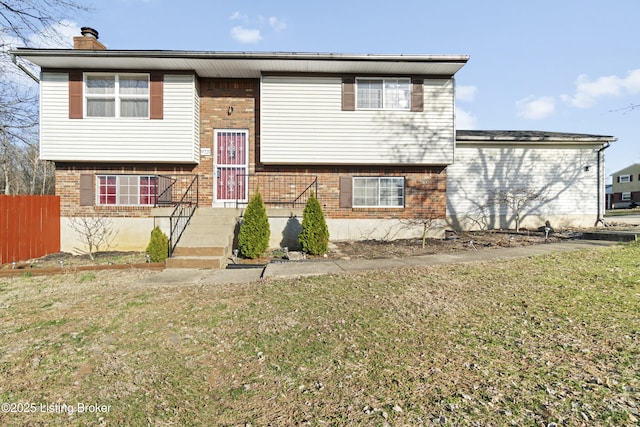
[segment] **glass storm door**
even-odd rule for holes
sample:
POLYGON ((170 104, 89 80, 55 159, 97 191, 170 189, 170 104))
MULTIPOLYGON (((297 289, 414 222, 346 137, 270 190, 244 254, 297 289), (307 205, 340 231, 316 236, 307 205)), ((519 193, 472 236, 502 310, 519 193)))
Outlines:
POLYGON ((215 201, 220 202, 247 202, 247 191, 246 184, 248 180, 248 131, 244 130, 217 130, 214 135, 215 141, 215 201))

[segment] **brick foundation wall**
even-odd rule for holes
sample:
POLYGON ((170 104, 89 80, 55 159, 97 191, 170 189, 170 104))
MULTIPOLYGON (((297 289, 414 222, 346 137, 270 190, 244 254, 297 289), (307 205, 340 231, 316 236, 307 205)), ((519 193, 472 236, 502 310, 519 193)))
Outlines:
POLYGON ((56 163, 55 178, 56 195, 60 196, 61 210, 61 216, 80 216, 99 215, 109 217, 149 217, 152 206, 80 206, 80 177, 84 174, 148 174, 152 175, 159 174, 175 175, 195 173, 193 165, 159 165, 137 164, 120 164, 116 165, 89 163, 56 163))
MULTIPOLYGON (((378 167, 374 166, 366 167, 347 167, 341 166, 329 167, 325 166, 300 168, 288 167, 281 168, 268 166, 264 166, 262 170, 255 172, 260 176, 304 174, 305 175, 316 175, 318 180, 318 192, 317 197, 327 218, 344 219, 352 218, 367 219, 411 219, 415 218, 434 219, 444 219, 446 215, 446 169, 442 167, 378 167), (339 207, 340 195, 340 178, 347 176, 390 176, 405 177, 405 208, 343 208, 339 207)), ((273 196, 260 190, 264 200, 273 196)))

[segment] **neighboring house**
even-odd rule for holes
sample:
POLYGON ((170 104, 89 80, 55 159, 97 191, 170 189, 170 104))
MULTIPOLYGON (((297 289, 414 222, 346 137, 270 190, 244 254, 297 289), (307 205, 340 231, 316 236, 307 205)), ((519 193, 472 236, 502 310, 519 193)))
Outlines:
POLYGON ((640 164, 636 163, 612 174, 612 203, 611 208, 627 208, 633 205, 640 205, 640 164))
MULTIPOLYGON (((160 224, 168 233, 181 221, 166 221, 174 206, 227 209, 245 206, 252 194, 258 189, 270 210, 272 246, 279 244, 294 214, 299 215, 311 191, 315 192, 325 212, 332 240, 420 236, 423 223, 429 223, 432 236, 443 236, 447 217, 453 225, 463 227, 465 211, 484 205, 490 192, 499 186, 527 183, 548 190, 557 199, 537 211, 542 218, 551 213, 593 224, 599 216, 595 201, 600 195, 597 175, 602 168, 602 147, 614 138, 570 134, 558 139, 496 138, 489 132, 460 131, 456 145, 454 75, 467 63, 468 55, 357 55, 309 53, 274 53, 108 50, 97 39, 96 31, 83 27, 83 36, 74 38, 75 49, 19 49, 11 54, 41 67, 40 158, 56 162, 56 194, 61 197, 61 250, 71 250, 78 245, 78 235, 70 225, 73 217, 102 216, 112 219, 119 250, 143 250, 153 227, 160 224), (508 169, 515 174, 504 173, 505 183, 497 174, 508 169)), ((501 219, 494 219, 492 225, 508 224, 501 219)))
POLYGON ((505 131, 457 130, 456 162, 447 168, 447 216, 449 225, 456 229, 473 228, 506 229, 515 227, 515 211, 496 199, 503 194, 524 205, 521 210, 522 226, 535 230, 549 221, 554 228, 570 226, 591 227, 602 221, 605 209, 604 184, 604 151, 615 138, 610 136, 554 132, 528 131, 505 131))

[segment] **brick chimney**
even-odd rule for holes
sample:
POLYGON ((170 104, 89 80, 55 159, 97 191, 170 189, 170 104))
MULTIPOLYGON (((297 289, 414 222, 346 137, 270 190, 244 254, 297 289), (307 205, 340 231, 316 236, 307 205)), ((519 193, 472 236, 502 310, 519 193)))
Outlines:
POLYGON ((81 36, 77 36, 73 38, 74 44, 74 49, 85 50, 105 50, 107 49, 105 45, 98 41, 98 31, 92 28, 88 27, 81 27, 81 36))

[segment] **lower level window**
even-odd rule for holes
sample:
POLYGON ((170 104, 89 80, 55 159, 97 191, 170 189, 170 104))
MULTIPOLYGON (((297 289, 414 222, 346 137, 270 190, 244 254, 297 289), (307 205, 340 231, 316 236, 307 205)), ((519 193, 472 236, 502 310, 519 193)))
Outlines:
POLYGON ((352 190, 353 194, 353 207, 404 207, 404 177, 354 177, 352 190))
POLYGON ((623 192, 622 195, 622 201, 630 201, 631 199, 631 192, 623 192))
POLYGON ((122 175, 98 175, 97 183, 98 187, 98 205, 154 205, 156 201, 157 189, 157 176, 122 175))

